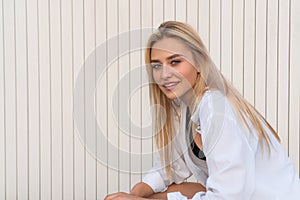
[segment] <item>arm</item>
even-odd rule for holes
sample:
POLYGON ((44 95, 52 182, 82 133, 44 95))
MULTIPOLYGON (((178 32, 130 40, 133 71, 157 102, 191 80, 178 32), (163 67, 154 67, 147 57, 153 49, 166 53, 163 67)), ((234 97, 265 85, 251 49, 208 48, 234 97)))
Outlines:
POLYGON ((151 187, 147 184, 143 182, 140 182, 135 185, 134 186, 131 191, 130 194, 141 197, 148 197, 154 194, 154 192, 151 187))
POLYGON ((134 186, 129 194, 122 192, 115 193, 107 196, 105 199, 106 200, 112 200, 116 199, 125 200, 143 200, 150 199, 150 198, 150 196, 152 200, 160 200, 160 198, 158 197, 152 198, 154 193, 154 192, 150 186, 145 183, 141 182, 140 182, 135 185, 134 186), (147 198, 148 196, 149 198, 147 198))
POLYGON ((255 155, 250 148, 246 141, 244 133, 237 129, 238 125, 235 126, 233 122, 224 122, 226 123, 222 129, 222 134, 207 155, 207 164, 210 172, 207 181, 207 192, 202 192, 196 195, 199 198, 193 198, 198 200, 207 199, 221 199, 225 200, 234 199, 241 199, 245 200, 250 199, 254 190, 255 180, 255 155))
MULTIPOLYGON (((168 190, 169 186, 173 184, 173 183, 178 184, 183 183, 187 178, 191 176, 191 173, 181 155, 182 154, 181 152, 177 150, 172 152, 173 156, 173 158, 177 159, 172 163, 171 168, 173 169, 172 172, 172 180, 169 180, 166 174, 165 168, 162 165, 159 155, 156 155, 155 164, 153 168, 149 171, 147 175, 143 177, 142 181, 144 184, 139 183, 138 185, 133 188, 133 193, 139 192, 139 188, 141 187, 145 187, 145 184, 146 185, 150 187, 149 191, 147 188, 147 192, 146 195, 151 193, 155 194, 165 192, 168 190)), ((177 143, 173 144, 177 146, 177 143)))
POLYGON ((156 199, 167 199, 167 194, 173 192, 179 192, 183 195, 189 197, 187 198, 192 198, 197 192, 201 191, 205 191, 205 187, 198 183, 190 182, 184 182, 180 184, 171 184, 165 192, 155 193, 154 192, 151 188, 151 187, 146 184, 142 182, 139 183, 137 183, 132 189, 130 193, 132 195, 136 196, 149 198, 153 200, 156 199))
MULTIPOLYGON (((146 200, 150 199, 150 198, 146 198, 135 196, 134 195, 123 192, 119 192, 117 193, 111 194, 106 196, 104 200, 146 200)), ((163 199, 155 199, 151 198, 153 200, 165 200, 163 199)))
POLYGON ((235 199, 241 199, 245 200, 250 199, 254 191, 255 183, 255 150, 257 147, 258 142, 252 142, 249 144, 248 138, 253 138, 244 126, 237 119, 231 106, 224 97, 211 95, 207 96, 202 104, 198 113, 198 118, 200 121, 201 127, 200 131, 203 143, 203 150, 205 154, 209 171, 209 176, 207 180, 206 187, 207 191, 197 193, 192 200, 213 199, 220 199, 224 200, 235 199))
POLYGON ((155 195, 150 196, 151 199, 167 199, 168 192, 169 193, 180 192, 181 194, 185 196, 189 199, 191 199, 197 192, 202 191, 206 191, 205 187, 199 183, 193 182, 184 182, 180 184, 171 184, 165 192, 157 193, 153 194, 155 195))

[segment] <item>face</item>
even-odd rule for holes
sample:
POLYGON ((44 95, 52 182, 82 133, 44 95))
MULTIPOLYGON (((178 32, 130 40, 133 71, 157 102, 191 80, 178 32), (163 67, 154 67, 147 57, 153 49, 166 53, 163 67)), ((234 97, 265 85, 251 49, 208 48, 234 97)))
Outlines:
POLYGON ((192 54, 190 50, 179 40, 172 38, 164 38, 153 45, 151 52, 151 64, 153 75, 153 79, 158 85, 162 92, 170 99, 181 98, 184 102, 191 98, 193 94, 193 90, 192 88, 196 82, 198 70, 195 68, 192 54))

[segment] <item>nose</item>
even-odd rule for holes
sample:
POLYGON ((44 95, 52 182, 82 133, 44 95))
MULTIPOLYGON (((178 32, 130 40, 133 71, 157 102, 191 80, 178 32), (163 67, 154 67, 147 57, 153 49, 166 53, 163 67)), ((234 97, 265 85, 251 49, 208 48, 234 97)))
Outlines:
POLYGON ((172 71, 171 67, 167 65, 163 65, 162 67, 161 74, 161 78, 165 80, 171 77, 172 75, 172 71))

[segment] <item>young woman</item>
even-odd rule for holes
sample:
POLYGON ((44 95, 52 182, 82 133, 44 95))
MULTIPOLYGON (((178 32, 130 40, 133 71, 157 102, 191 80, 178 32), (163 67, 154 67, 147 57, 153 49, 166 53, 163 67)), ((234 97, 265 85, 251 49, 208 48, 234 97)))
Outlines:
POLYGON ((245 100, 222 75, 218 70, 211 59, 208 52, 196 31, 184 23, 173 21, 168 21, 161 24, 157 31, 149 38, 145 56, 149 78, 154 84, 150 85, 150 94, 151 102, 157 109, 154 113, 154 127, 156 144, 160 153, 160 158, 153 169, 142 181, 134 186, 129 194, 125 193, 117 193, 106 196, 106 200, 119 199, 119 200, 134 199, 185 199, 189 198, 195 200, 209 199, 238 200, 300 200, 300 180, 291 162, 280 145, 280 138, 274 130, 258 111, 245 100), (197 179, 197 183, 189 183, 184 181, 192 175, 197 179))

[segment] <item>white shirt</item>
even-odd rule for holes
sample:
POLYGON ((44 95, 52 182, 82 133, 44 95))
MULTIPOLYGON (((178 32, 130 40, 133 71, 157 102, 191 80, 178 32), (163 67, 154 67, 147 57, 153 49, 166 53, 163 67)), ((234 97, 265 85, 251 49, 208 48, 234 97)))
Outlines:
MULTIPOLYGON (((173 159, 171 167, 173 181, 169 181, 164 170, 161 166, 159 157, 153 169, 143 178, 143 182, 147 184, 156 192, 160 192, 164 191, 173 183, 179 184, 186 180, 189 176, 194 175, 198 182, 205 186, 208 191, 196 193, 192 200, 201 200, 205 199, 216 200, 216 199, 229 200, 300 200, 300 180, 291 162, 280 144, 270 131, 264 126, 270 138, 271 143, 269 152, 266 143, 261 147, 259 141, 255 132, 251 133, 238 119, 231 105, 228 101, 220 92, 214 91, 207 91, 203 97, 191 119, 195 123, 199 125, 200 130, 198 131, 202 138, 203 151, 206 157, 206 161, 197 158, 190 149, 186 139, 185 122, 186 107, 182 102, 180 108, 181 116, 179 120, 174 120, 175 126, 174 140, 172 141, 173 149, 172 153, 173 159)), ((173 194, 172 199, 186 199, 186 197, 181 198, 179 193, 173 194)))

